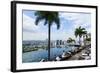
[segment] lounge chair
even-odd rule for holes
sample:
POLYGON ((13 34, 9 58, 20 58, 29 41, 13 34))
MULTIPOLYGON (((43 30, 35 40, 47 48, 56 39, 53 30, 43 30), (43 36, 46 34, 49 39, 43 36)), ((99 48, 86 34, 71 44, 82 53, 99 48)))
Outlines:
POLYGON ((61 59, 58 55, 56 58, 56 61, 60 61, 61 59))
POLYGON ((82 53, 82 56, 87 56, 87 54, 86 53, 82 53))
POLYGON ((44 62, 45 60, 46 59, 41 59, 40 63, 41 62, 44 62))

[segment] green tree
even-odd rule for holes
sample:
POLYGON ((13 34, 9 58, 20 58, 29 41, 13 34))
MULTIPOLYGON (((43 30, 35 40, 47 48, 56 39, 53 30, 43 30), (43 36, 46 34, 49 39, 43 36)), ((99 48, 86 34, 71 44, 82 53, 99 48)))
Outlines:
POLYGON ((84 29, 86 28, 81 28, 81 26, 78 27, 80 28, 76 28, 75 31, 75 36, 78 37, 79 35, 79 43, 81 46, 81 37, 88 32, 84 29))
POLYGON ((48 35, 49 33, 48 38, 48 60, 50 60, 50 36, 51 30, 51 26, 53 23, 57 24, 57 29, 61 28, 60 27, 60 24, 59 13, 57 12, 43 11, 37 11, 35 12, 36 18, 35 24, 38 25, 39 22, 43 20, 45 21, 44 24, 44 25, 48 24, 48 35))
POLYGON ((71 38, 68 38, 67 43, 71 43, 74 42, 75 44, 75 40, 71 38))

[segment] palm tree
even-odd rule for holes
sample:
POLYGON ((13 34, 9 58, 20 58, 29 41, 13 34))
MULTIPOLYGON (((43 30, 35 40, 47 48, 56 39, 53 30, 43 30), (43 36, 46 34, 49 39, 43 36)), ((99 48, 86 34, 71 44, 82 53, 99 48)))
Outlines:
POLYGON ((92 34, 88 33, 86 35, 85 41, 86 43, 84 44, 89 43, 91 42, 91 35, 92 34))
POLYGON ((67 43, 71 43, 74 42, 75 44, 75 40, 71 38, 68 38, 67 43))
POLYGON ((81 28, 81 26, 78 27, 80 28, 76 28, 75 31, 75 35, 76 37, 79 36, 79 43, 81 46, 81 37, 85 34, 86 34, 85 28, 81 28))
POLYGON ((48 60, 50 60, 50 36, 51 30, 51 26, 53 23, 57 24, 57 29, 61 28, 60 27, 60 22, 59 13, 57 12, 43 11, 37 11, 35 12, 36 20, 35 22, 37 26, 38 24, 38 23, 42 20, 46 21, 44 23, 44 25, 48 24, 48 35, 49 33, 48 38, 48 60))

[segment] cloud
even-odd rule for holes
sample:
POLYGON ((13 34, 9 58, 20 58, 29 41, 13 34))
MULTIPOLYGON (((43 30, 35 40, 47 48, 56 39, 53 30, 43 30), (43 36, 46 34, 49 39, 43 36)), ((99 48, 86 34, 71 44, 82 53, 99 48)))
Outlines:
POLYGON ((68 20, 76 20, 79 15, 77 13, 73 13, 61 12, 60 15, 60 17, 68 20))
POLYGON ((25 14, 23 14, 23 40, 43 40, 47 39, 48 34, 47 31, 47 26, 46 28, 43 24, 43 22, 40 22, 38 26, 36 25, 35 24, 35 17, 33 18, 25 14))
MULTIPOLYGON (((79 27, 80 26, 84 27, 84 29, 85 27, 87 31, 90 31, 91 27, 91 15, 89 14, 76 13, 72 12, 74 13, 66 13, 68 12, 64 13, 66 12, 60 12, 60 16, 59 16, 61 21, 60 28, 61 29, 57 30, 57 25, 55 24, 52 25, 51 30, 51 39, 57 40, 58 39, 66 40, 66 39, 70 37, 75 38, 74 34, 75 28, 79 27)), ((23 39, 26 40, 44 40, 48 38, 48 25, 44 26, 44 21, 41 21, 38 25, 37 27, 35 24, 35 18, 34 16, 32 17, 29 16, 29 14, 23 14, 23 39)))
POLYGON ((25 31, 30 32, 35 32, 35 30, 39 29, 39 26, 36 26, 34 22, 35 22, 35 19, 33 19, 30 17, 24 14, 23 15, 23 31, 27 32, 25 31))
POLYGON ((81 26, 85 28, 88 28, 86 27, 90 26, 91 22, 91 17, 88 15, 81 15, 76 19, 78 20, 74 21, 75 27, 77 27, 81 26))
POLYGON ((37 33, 24 32, 23 33, 23 40, 44 40, 48 38, 48 33, 39 32, 37 33))
POLYGON ((60 17, 68 21, 71 21, 72 22, 71 27, 72 25, 74 30, 76 28, 80 26, 81 26, 85 28, 87 28, 87 30, 91 28, 91 14, 87 13, 73 13, 75 12, 71 13, 67 13, 63 12, 65 13, 60 13, 60 17))
MULTIPOLYGON (((60 36, 56 38, 60 38, 59 37, 63 39, 70 37, 75 38, 76 40, 74 33, 75 29, 79 27, 80 26, 86 29, 86 31, 91 32, 91 14, 87 13, 75 13, 73 12, 69 13, 65 12, 61 12, 60 15, 61 21, 62 21, 61 25, 63 25, 63 26, 62 30, 63 28, 62 32, 60 32, 57 34, 55 35, 60 36), (62 35, 59 35, 60 34, 62 35)), ((53 36, 52 35, 52 37, 53 37, 53 36)))

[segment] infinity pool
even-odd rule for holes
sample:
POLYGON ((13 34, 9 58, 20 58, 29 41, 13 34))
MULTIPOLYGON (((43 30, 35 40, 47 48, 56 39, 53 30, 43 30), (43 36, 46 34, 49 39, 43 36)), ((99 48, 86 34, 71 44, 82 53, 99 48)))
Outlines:
MULTIPOLYGON (((22 62, 25 63, 34 62, 38 62, 42 59, 43 59, 47 60, 48 58, 48 50, 40 49, 36 51, 27 52, 22 54, 22 62)), ((72 47, 68 47, 66 48, 51 48, 50 51, 50 59, 55 60, 55 57, 61 55, 62 55, 63 51, 67 51, 65 52, 70 51, 73 49, 74 50, 76 48, 72 47)))

